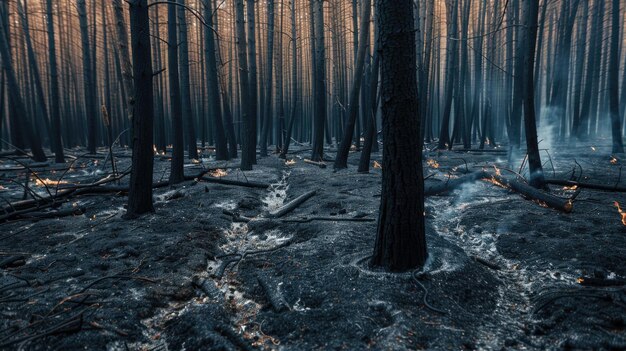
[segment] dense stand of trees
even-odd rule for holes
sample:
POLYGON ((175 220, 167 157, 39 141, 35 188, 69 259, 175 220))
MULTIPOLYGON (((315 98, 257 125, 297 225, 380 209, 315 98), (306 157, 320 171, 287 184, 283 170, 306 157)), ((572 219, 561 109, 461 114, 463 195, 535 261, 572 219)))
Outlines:
MULTIPOLYGON (((575 144, 599 137, 611 138, 613 153, 622 153, 626 106, 626 11, 621 0, 403 0, 399 1, 343 0, 111 0, 1 0, 0 5, 0 148, 29 152, 36 161, 46 160, 45 146, 54 153, 56 162, 64 162, 64 149, 84 145, 90 154, 114 142, 133 148, 133 157, 148 158, 156 151, 171 154, 170 184, 184 181, 184 157, 200 158, 199 148, 213 152, 218 161, 240 157, 242 170, 251 170, 258 159, 275 150, 284 159, 292 142, 310 143, 312 161, 325 161, 325 146, 336 148, 335 169, 347 168, 350 149, 362 149, 359 171, 369 170, 369 153, 378 148, 380 136, 407 152, 418 153, 424 141, 440 149, 493 147, 504 143, 514 155, 528 154, 532 186, 543 187, 540 152, 542 139, 575 144), (399 127, 414 141, 408 144, 395 133, 399 127), (391 84, 390 77, 408 79, 391 84)), ((134 215, 152 210, 152 205, 134 197, 138 192, 146 197, 151 173, 133 171, 129 212, 134 215)), ((404 263, 387 261, 384 252, 377 252, 374 261, 390 268, 403 268, 404 263)), ((384 167, 396 167, 391 154, 386 149, 384 167)), ((134 166, 151 170, 152 162, 134 160, 134 166)))

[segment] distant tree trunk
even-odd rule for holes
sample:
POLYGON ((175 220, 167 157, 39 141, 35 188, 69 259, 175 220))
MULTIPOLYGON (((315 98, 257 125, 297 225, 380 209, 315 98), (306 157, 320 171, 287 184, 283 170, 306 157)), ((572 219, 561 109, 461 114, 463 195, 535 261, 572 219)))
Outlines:
MULTIPOLYGON (((348 120, 344 131, 344 135, 338 149, 334 164, 334 169, 342 169, 347 168, 347 161, 357 118, 359 105, 358 101, 363 77, 363 70, 367 45, 368 45, 370 29, 369 27, 371 11, 371 4, 369 0, 363 0, 362 18, 361 19, 359 45, 357 55, 356 65, 354 71, 354 76, 351 89, 349 107, 348 120)), ((356 138, 360 138, 359 134, 356 138)))
MULTIPOLYGON (((9 27, 5 21, 8 20, 8 13, 0 13, 0 55, 1 61, 5 75, 10 105, 12 105, 11 113, 15 118, 11 119, 12 124, 15 129, 14 133, 22 140, 29 144, 34 160, 38 162, 43 162, 47 160, 39 138, 35 133, 28 116, 26 106, 20 94, 20 88, 13 65, 11 52, 8 40, 9 34, 7 31, 9 27)), ((5 12, 5 7, 0 7, 0 12, 5 12)))
MULTIPOLYGON (((168 5, 168 24, 167 28, 168 36, 168 68, 170 100, 171 109, 170 114, 172 122, 173 143, 173 149, 170 174, 169 179, 170 184, 176 184, 184 181, 184 142, 183 131, 182 108, 179 73, 178 46, 179 48, 177 21, 177 5, 170 3, 168 5)), ((176 0, 172 1, 176 4, 176 0)))
POLYGON ((297 46, 296 16, 296 4, 294 0, 290 0, 291 14, 291 30, 292 68, 292 86, 291 90, 292 96, 290 117, 287 129, 284 146, 281 151, 280 158, 286 158, 290 144, 294 124, 296 117, 297 109, 299 105, 298 78, 298 69, 297 46))
POLYGON ((196 128, 191 99, 189 65, 189 47, 186 16, 185 0, 178 0, 180 5, 178 8, 178 20, 180 37, 178 46, 179 52, 179 60, 180 64, 179 69, 181 93, 182 113, 183 124, 186 130, 188 149, 188 159, 198 159, 196 128))
POLYGON ((274 63, 273 65, 274 49, 274 29, 275 27, 274 0, 267 0, 268 21, 267 54, 267 65, 266 72, 267 76, 266 80, 265 105, 264 120, 261 124, 260 153, 260 157, 265 157, 268 155, 267 151, 270 120, 272 115, 272 87, 273 71, 274 63))
MULTIPOLYGON (((371 110, 369 114, 366 118, 367 122, 364 145, 361 154, 359 165, 358 172, 364 173, 369 172, 371 153, 374 147, 378 142, 377 138, 376 117, 378 109, 378 88, 380 67, 380 63, 378 31, 379 30, 375 29, 375 43, 370 85, 370 93, 369 97, 371 104, 371 110)), ((424 94, 420 94, 420 98, 423 104, 425 98, 424 94)), ((421 108, 420 112, 424 110, 421 108)), ((420 126, 424 125, 422 122, 420 126)))
POLYGON ((624 153, 624 150, 621 131, 621 119, 619 115, 619 53, 620 25, 620 0, 612 0, 612 28, 611 43, 609 63, 608 81, 609 89, 609 103, 611 119, 612 139, 612 153, 624 153))
POLYGON ((248 47, 249 87, 249 99, 245 101, 248 105, 250 115, 249 118, 248 139, 251 144, 248 150, 250 159, 253 165, 257 163, 256 156, 257 135, 258 91, 256 51, 255 30, 255 0, 246 0, 247 6, 246 6, 248 25, 247 33, 248 47))
POLYGON ((448 55, 445 74, 446 76, 445 84, 444 103, 444 109, 441 123, 438 149, 445 149, 452 145, 449 145, 450 141, 449 128, 454 90, 454 73, 456 69, 457 47, 457 40, 450 39, 457 35, 458 31, 458 17, 457 13, 459 5, 459 0, 450 0, 454 2, 447 5, 448 9, 450 25, 450 30, 448 34, 449 38, 447 44, 447 55, 448 55))
POLYGON ((412 0, 377 0, 378 21, 380 40, 381 64, 381 94, 383 129, 383 173, 381 199, 376 242, 371 264, 393 271, 404 271, 422 266, 425 262, 427 257, 425 234, 422 158, 419 147, 420 125, 419 106, 417 98, 416 55, 413 24, 413 7, 412 0))
POLYGON ((252 126, 251 119, 256 117, 252 115, 252 110, 250 106, 250 93, 249 74, 247 58, 246 36, 244 18, 244 0, 235 0, 236 35, 237 49, 239 68, 240 92, 241 100, 245 103, 241 108, 241 115, 243 131, 242 135, 241 166, 241 170, 252 170, 253 161, 251 149, 255 149, 254 141, 250 139, 252 126))
MULTIPOLYGON (((206 70, 209 100, 209 106, 211 126, 214 134, 217 160, 227 160, 230 158, 227 146, 226 139, 222 117, 222 112, 220 106, 220 89, 217 65, 217 55, 215 37, 212 28, 205 28, 204 38, 205 44, 206 70)), ((204 0, 205 6, 204 17, 209 27, 213 27, 213 11, 212 0, 204 0)), ((235 142, 235 158, 237 152, 235 142)))
POLYGON ((55 36, 53 16, 53 9, 52 0, 46 0, 47 33, 49 56, 50 91, 51 121, 51 141, 52 147, 55 153, 55 163, 65 163, 63 144, 61 134, 60 101, 59 85, 55 36))
POLYGON ((136 89, 134 94, 136 101, 133 108, 133 154, 127 212, 125 217, 130 219, 149 212, 154 212, 152 199, 153 165, 153 118, 154 114, 153 95, 153 78, 150 36, 150 25, 147 0, 130 0, 130 19, 132 44, 134 85, 136 89))
POLYGON ((85 0, 77 0, 77 5, 80 27, 83 61, 83 84, 86 114, 87 120, 87 148, 90 153, 95 154, 96 150, 97 136, 97 116, 99 115, 97 105, 97 89, 93 68, 92 53, 89 35, 89 31, 87 17, 86 4, 85 0))
POLYGON ((538 18, 539 0, 522 0, 523 3, 524 17, 525 24, 524 29, 525 36, 520 42, 520 50, 517 51, 522 53, 521 62, 523 82, 524 92, 523 96, 524 104, 524 119, 530 178, 529 184, 534 187, 541 188, 545 186, 545 182, 539 150, 535 116, 534 87, 534 60, 535 56, 538 22, 538 18))
POLYGON ((327 119, 326 106, 326 62, 324 26, 324 5, 323 0, 311 0, 314 5, 315 49, 315 62, 314 77, 315 81, 314 88, 314 120, 313 147, 311 159, 315 161, 323 161, 325 124, 327 119))
POLYGON ((113 4, 116 27, 118 46, 120 57, 122 74, 124 89, 127 95, 123 97, 127 100, 127 115, 129 120, 132 120, 132 113, 135 101, 133 94, 134 90, 132 72, 133 69, 128 48, 128 34, 124 14, 123 16, 122 0, 112 0, 113 4))

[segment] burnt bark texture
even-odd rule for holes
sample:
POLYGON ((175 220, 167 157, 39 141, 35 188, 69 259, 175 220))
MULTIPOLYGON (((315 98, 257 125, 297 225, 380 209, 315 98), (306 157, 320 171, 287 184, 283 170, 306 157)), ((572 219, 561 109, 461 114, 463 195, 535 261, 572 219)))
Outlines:
POLYGON ((132 167, 128 199, 128 205, 126 218, 134 218, 145 213, 154 212, 152 197, 153 158, 153 118, 154 114, 153 93, 153 77, 150 36, 150 26, 147 0, 133 0, 129 3, 130 9, 131 39, 132 44, 133 72, 135 92, 133 95, 136 102, 133 106, 133 150, 132 167))
POLYGON ((381 102, 384 146, 383 151, 382 191, 375 248, 371 263, 391 271, 404 271, 417 268, 423 265, 427 257, 425 234, 422 156, 419 146, 420 126, 419 106, 417 97, 416 54, 414 35, 413 4, 411 0, 377 0, 380 54, 381 58, 381 102))

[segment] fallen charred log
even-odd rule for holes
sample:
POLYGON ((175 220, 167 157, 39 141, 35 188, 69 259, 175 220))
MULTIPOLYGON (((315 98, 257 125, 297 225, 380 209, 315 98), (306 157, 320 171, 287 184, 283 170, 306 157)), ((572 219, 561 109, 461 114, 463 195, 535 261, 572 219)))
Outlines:
POLYGON ((215 178, 202 176, 197 178, 200 180, 206 182, 228 185, 247 187, 264 189, 268 188, 271 184, 257 182, 243 181, 239 181, 220 178, 215 178))
POLYGON ((273 218, 279 218, 292 211, 307 200, 316 194, 317 190, 312 190, 298 197, 276 210, 269 213, 269 216, 273 218))
POLYGON ((498 174, 492 174, 484 179, 496 184, 519 193, 526 198, 535 202, 544 207, 548 207, 562 211, 569 214, 573 209, 573 203, 572 199, 565 199, 548 193, 542 190, 533 187, 518 180, 509 178, 498 174))
POLYGON ((546 183, 556 185, 567 187, 573 187, 589 189, 604 191, 619 192, 626 192, 626 187, 622 187, 617 185, 618 184, 612 185, 599 184, 591 183, 587 183, 567 180, 557 179, 546 179, 546 183))
POLYGON ((263 289, 274 311, 278 313, 289 310, 290 308, 289 304, 286 301, 280 289, 281 283, 274 283, 271 279, 267 278, 257 275, 257 279, 260 285, 263 289))

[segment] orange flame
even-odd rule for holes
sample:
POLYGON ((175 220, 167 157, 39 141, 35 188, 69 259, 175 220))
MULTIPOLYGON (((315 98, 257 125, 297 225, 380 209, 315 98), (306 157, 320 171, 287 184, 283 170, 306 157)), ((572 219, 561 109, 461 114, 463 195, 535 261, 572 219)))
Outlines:
POLYGON ((427 161, 427 165, 431 167, 436 169, 440 167, 439 163, 436 160, 432 159, 428 159, 427 161))
POLYGON ((621 218, 622 224, 626 226, 626 212, 621 209, 620 204, 616 201, 615 200, 614 204, 621 216, 621 218))
POLYGON ((291 159, 286 161, 285 160, 285 165, 290 166, 296 164, 296 163, 295 159, 291 159))
POLYGON ((208 174, 213 177, 219 178, 228 175, 228 172, 222 169, 215 169, 217 170, 210 171, 208 174))
POLYGON ((35 183, 36 185, 41 187, 48 186, 57 186, 61 184, 68 184, 68 182, 60 180, 59 181, 53 180, 47 178, 45 179, 35 179, 35 183))
POLYGON ((574 191, 578 189, 578 185, 575 185, 571 186, 565 186, 564 185, 563 190, 568 191, 574 191))
POLYGON ((378 169, 382 169, 382 165, 379 162, 375 161, 373 163, 373 168, 378 169))

